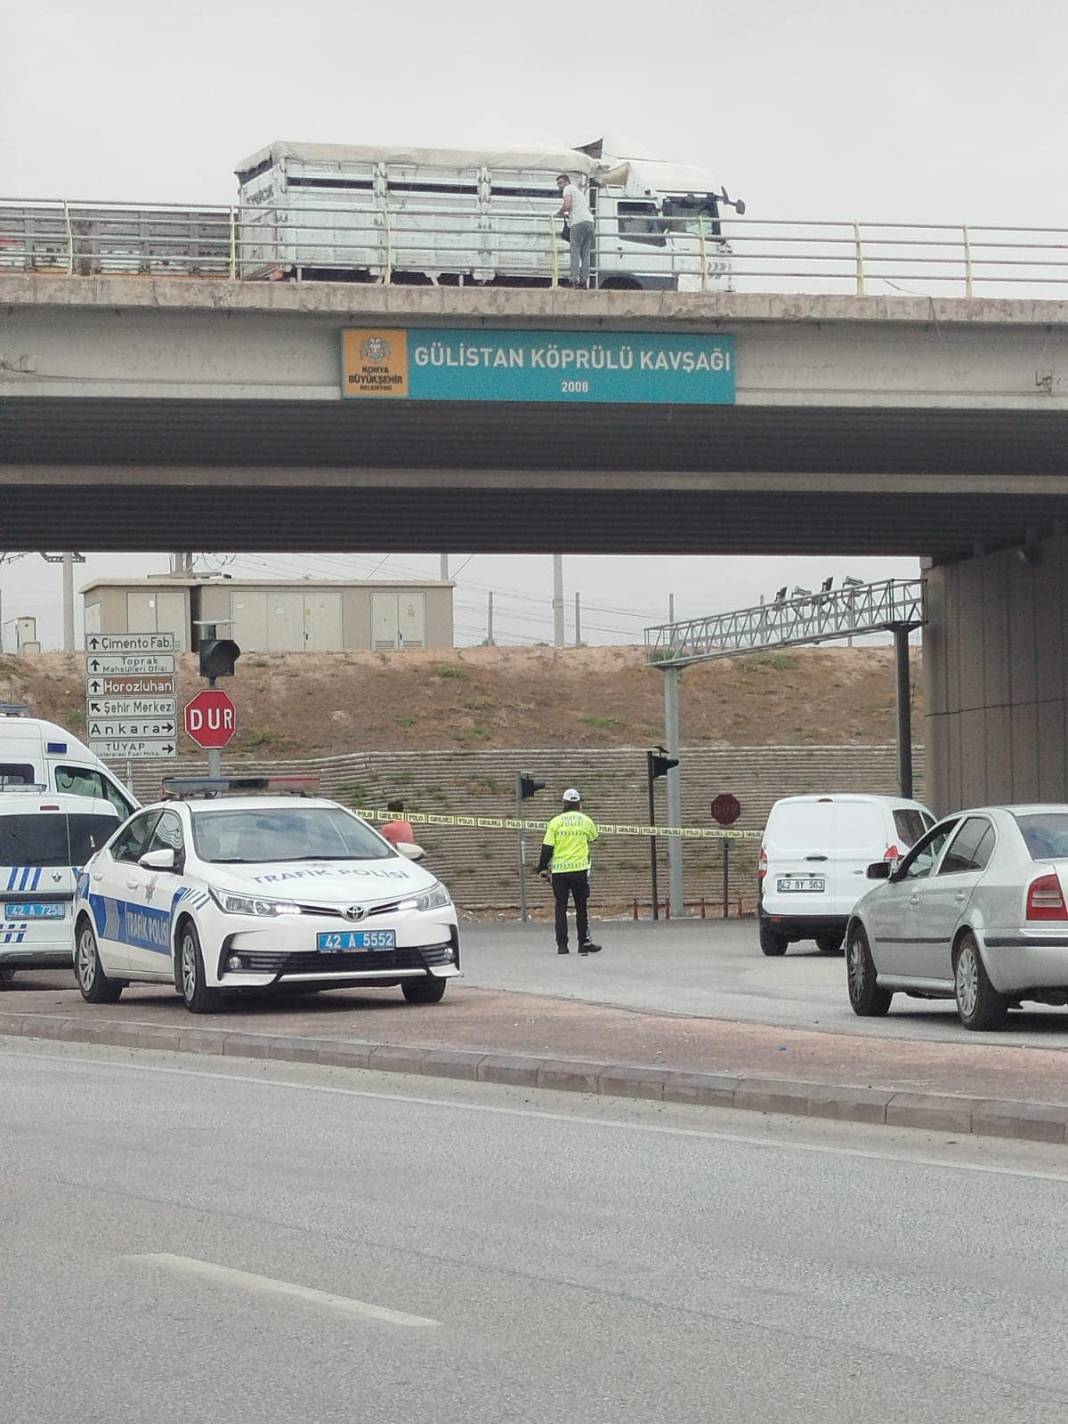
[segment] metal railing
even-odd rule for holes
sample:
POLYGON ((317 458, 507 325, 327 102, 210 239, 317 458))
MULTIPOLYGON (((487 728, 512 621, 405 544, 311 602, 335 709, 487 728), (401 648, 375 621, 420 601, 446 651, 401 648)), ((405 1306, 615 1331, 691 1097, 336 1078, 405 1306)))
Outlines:
MULTIPOLYGON (((520 210, 509 206, 393 203, 230 207, 15 201, 0 198, 0 269, 60 275, 135 274, 259 280, 353 280, 383 284, 423 282, 557 285, 567 273, 568 257, 552 202, 520 210)), ((720 220, 623 214, 605 209, 599 218, 593 258, 599 284, 702 291, 715 290, 987 296, 1062 296, 1068 284, 1068 229, 944 224, 834 222, 727 217, 720 220)))
POLYGON ((840 589, 808 593, 704 618, 647 627, 644 634, 647 658, 651 663, 677 665, 791 646, 816 643, 899 628, 918 628, 926 622, 924 582, 920 579, 887 581, 846 585, 840 589))

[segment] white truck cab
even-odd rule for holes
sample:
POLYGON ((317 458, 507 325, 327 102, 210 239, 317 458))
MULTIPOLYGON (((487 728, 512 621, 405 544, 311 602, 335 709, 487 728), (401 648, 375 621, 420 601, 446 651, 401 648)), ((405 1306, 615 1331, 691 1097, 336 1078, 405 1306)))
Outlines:
POLYGON ((25 709, 18 704, 2 703, 0 707, 0 793, 25 787, 36 787, 44 791, 109 801, 122 821, 140 806, 135 796, 123 786, 103 762, 76 737, 55 723, 23 715, 25 709))

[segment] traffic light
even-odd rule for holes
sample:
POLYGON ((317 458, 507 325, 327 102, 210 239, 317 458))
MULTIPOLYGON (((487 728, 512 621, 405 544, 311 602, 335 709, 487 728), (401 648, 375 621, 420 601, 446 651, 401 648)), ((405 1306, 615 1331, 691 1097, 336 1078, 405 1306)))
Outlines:
POLYGON ((539 791, 545 788, 546 782, 538 780, 528 773, 519 773, 517 777, 517 789, 518 799, 522 801, 530 798, 539 791))
POLYGON ((658 752, 647 751, 648 765, 648 773, 651 780, 665 776, 671 769, 679 765, 679 759, 670 757, 665 753, 663 748, 658 748, 658 752))
POLYGON ((213 681, 218 678, 234 676, 236 662, 242 652, 234 640, 211 637, 201 638, 199 645, 199 664, 201 676, 213 681))

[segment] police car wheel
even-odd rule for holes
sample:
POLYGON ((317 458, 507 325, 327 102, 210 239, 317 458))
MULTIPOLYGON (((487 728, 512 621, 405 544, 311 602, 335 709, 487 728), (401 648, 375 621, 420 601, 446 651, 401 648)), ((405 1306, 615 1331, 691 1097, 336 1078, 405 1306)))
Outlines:
POLYGON ((108 978, 101 965, 95 933, 90 923, 86 920, 80 924, 77 934, 75 958, 75 971, 80 991, 84 1000, 90 1003, 115 1003, 119 998, 126 984, 108 978))
POLYGON ((15 973, 14 969, 9 966, 4 966, 0 965, 0 987, 1 987, 13 981, 15 973))
POLYGON ((423 979, 406 980, 402 982, 402 993, 407 1002, 415 1004, 431 1004, 440 1002, 445 993, 447 984, 446 979, 429 976, 423 979))
POLYGON ((203 958, 197 933, 192 924, 188 922, 182 926, 179 938, 179 969, 181 994, 186 1008, 193 1013, 215 1013, 221 1006, 221 996, 218 990, 209 987, 206 982, 203 958))

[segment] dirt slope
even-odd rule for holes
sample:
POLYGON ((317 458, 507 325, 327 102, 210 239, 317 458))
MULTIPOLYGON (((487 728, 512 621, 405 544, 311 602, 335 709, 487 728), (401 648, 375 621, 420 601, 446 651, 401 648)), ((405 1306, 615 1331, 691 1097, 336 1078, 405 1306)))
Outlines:
MULTIPOLYGON (((332 755, 361 750, 401 751, 569 746, 610 747, 657 743, 663 736, 662 675, 646 664, 640 648, 480 648, 438 652, 245 655, 228 689, 237 703, 240 730, 231 751, 262 756, 332 755)), ((682 732, 685 745, 836 745, 887 743, 894 738, 894 677, 890 648, 796 649, 727 660, 688 668, 683 679, 682 732)), ((75 731, 84 727, 84 663, 79 655, 0 656, 0 701, 25 702, 33 715, 48 717, 75 731)), ((182 658, 181 695, 187 698, 202 686, 193 657, 182 658)))

